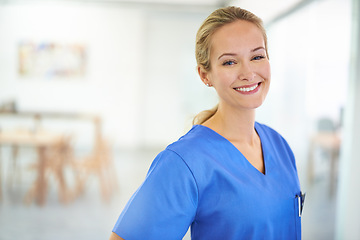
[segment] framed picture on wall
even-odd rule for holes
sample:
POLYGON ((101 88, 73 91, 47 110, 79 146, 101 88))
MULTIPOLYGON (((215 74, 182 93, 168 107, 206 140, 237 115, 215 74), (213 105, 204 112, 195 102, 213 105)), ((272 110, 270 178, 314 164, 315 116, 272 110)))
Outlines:
POLYGON ((18 45, 18 75, 25 78, 27 77, 32 78, 32 77, 49 79, 56 78, 63 78, 63 79, 84 77, 86 69, 87 52, 85 44, 73 43, 67 43, 65 44, 53 42, 43 42, 21 41, 18 45))

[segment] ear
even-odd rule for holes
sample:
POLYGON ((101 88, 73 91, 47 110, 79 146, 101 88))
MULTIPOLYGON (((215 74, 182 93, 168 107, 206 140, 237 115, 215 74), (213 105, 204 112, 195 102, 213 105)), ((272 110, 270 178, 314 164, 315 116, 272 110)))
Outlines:
POLYGON ((205 85, 210 86, 212 85, 210 81, 209 80, 209 75, 208 71, 205 70, 202 66, 198 66, 197 69, 198 73, 200 77, 200 78, 205 85))

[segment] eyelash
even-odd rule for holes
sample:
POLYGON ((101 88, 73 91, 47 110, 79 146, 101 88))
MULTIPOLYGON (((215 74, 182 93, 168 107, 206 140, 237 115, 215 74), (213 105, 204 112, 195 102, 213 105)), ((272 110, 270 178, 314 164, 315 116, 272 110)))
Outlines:
POLYGON ((260 60, 266 58, 264 56, 260 55, 253 57, 252 60, 260 60))
MULTIPOLYGON (((236 61, 234 60, 228 60, 224 61, 222 65, 225 66, 230 66, 236 64, 236 61)), ((259 55, 254 57, 250 60, 254 60, 257 61, 265 58, 265 56, 261 55, 259 55)))
POLYGON ((222 63, 224 64, 221 65, 225 66, 229 66, 232 65, 236 63, 234 60, 228 60, 222 63))

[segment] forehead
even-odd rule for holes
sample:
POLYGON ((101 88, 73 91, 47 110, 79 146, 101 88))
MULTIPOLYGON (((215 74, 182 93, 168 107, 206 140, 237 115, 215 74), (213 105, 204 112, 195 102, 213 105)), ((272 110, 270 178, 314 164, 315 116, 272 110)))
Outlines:
POLYGON ((256 48, 260 46, 265 47, 264 38, 262 31, 253 23, 247 21, 241 20, 237 20, 237 21, 227 24, 216 30, 212 36, 211 43, 211 52, 213 53, 225 51, 236 51, 244 49, 252 49, 256 48))

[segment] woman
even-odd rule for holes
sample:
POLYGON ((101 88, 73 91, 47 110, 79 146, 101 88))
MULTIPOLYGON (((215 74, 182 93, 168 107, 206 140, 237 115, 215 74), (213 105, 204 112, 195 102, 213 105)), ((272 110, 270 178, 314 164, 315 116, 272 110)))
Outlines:
POLYGON ((255 121, 255 109, 262 104, 268 92, 270 83, 270 68, 267 50, 267 37, 260 19, 248 11, 234 7, 226 7, 215 11, 206 19, 198 31, 196 42, 196 55, 199 77, 208 87, 214 87, 219 97, 219 103, 215 109, 201 113, 195 118, 195 123, 191 130, 176 142, 170 145, 155 158, 144 182, 132 197, 121 214, 114 228, 110 240, 123 239, 127 240, 140 239, 182 239, 190 225, 192 239, 202 239, 206 240, 217 239, 235 240, 244 239, 301 239, 300 223, 301 195, 294 156, 286 141, 276 132, 270 128, 255 121))

